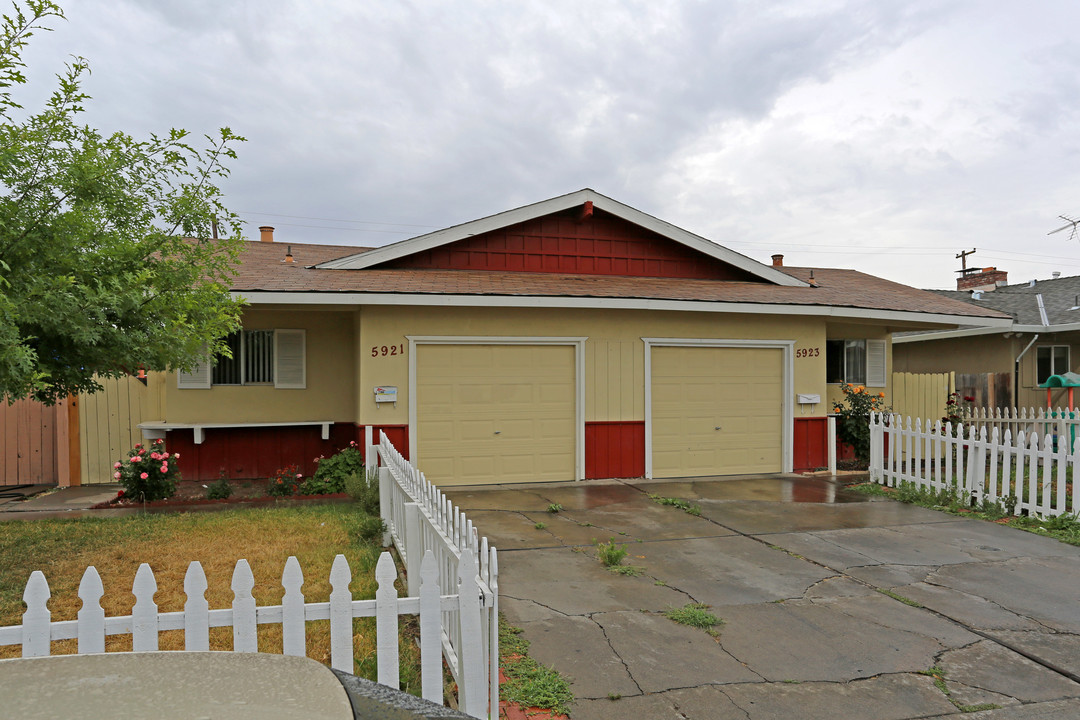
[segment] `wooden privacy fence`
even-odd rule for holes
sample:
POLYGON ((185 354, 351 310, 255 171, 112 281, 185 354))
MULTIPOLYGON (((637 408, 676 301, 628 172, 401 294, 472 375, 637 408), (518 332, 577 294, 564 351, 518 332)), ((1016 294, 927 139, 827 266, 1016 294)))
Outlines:
POLYGON ((137 378, 129 376, 118 378, 95 377, 103 389, 97 393, 79 395, 78 402, 79 413, 78 436, 80 458, 80 479, 83 484, 113 482, 113 463, 131 451, 135 444, 143 442, 142 433, 138 426, 143 420, 142 408, 150 393, 147 387, 137 378))
POLYGON ((939 420, 924 425, 922 420, 875 413, 870 417, 870 475, 872 481, 891 487, 904 483, 913 483, 920 488, 955 491, 965 503, 1000 502, 1005 509, 1015 514, 1052 516, 1079 513, 1080 501, 1074 474, 1080 459, 1080 442, 1070 442, 1066 435, 1014 432, 994 427, 943 423, 939 420))
POLYGON ((67 470, 68 455, 67 406, 66 402, 50 407, 29 399, 23 399, 10 404, 0 401, 0 485, 45 484, 56 483, 61 473, 67 470))
POLYGON ((937 418, 943 416, 948 398, 955 388, 955 373, 893 373, 890 400, 892 412, 899 415, 926 418, 937 418))
MULTIPOLYGON (((473 633, 479 622, 479 596, 475 560, 466 548, 459 564, 459 574, 450 580, 456 592, 444 595, 434 554, 428 552, 420 565, 417 595, 399 599, 394 583, 397 573, 390 553, 383 552, 375 568, 378 587, 375 600, 353 600, 349 589, 352 573, 344 556, 336 555, 329 578, 332 589, 329 602, 305 603, 302 592, 303 574, 296 557, 288 557, 281 579, 285 591, 281 606, 257 606, 252 593, 254 578, 247 560, 238 560, 231 581, 234 598, 231 608, 209 609, 205 596, 208 585, 200 562, 189 564, 184 581, 186 600, 183 612, 159 613, 153 599, 158 587, 150 565, 141 564, 131 590, 136 599, 131 615, 106 617, 100 603, 105 590, 95 567, 87 567, 77 592, 83 603, 76 620, 53 622, 46 604, 51 594, 45 576, 39 571, 33 572, 22 596, 27 606, 21 626, 0 627, 0 645, 22 645, 22 657, 49 656, 53 640, 78 639, 78 654, 105 653, 105 636, 131 635, 133 652, 158 651, 158 633, 167 630, 184 630, 186 650, 208 651, 210 627, 232 627, 234 652, 258 652, 257 624, 281 625, 284 655, 305 656, 307 621, 330 621, 331 667, 353 673, 353 618, 376 617, 378 683, 399 688, 398 615, 419 615, 422 697, 441 704, 443 693, 440 640, 442 620, 452 611, 473 633)), ((484 688, 474 680, 480 673, 481 654, 465 652, 458 660, 466 667, 465 677, 472 679, 474 693, 483 697, 484 688)))
POLYGON ((459 706, 468 714, 480 717, 487 711, 494 718, 498 717, 498 568, 496 551, 457 507, 414 466, 401 455, 381 431, 378 446, 373 445, 369 426, 366 438, 366 458, 370 477, 377 459, 381 465, 378 469, 381 513, 387 530, 383 545, 393 543, 406 567, 409 594, 414 593, 419 563, 429 554, 434 554, 444 592, 451 589, 446 578, 456 578, 461 572, 461 564, 479 559, 477 584, 480 592, 480 611, 475 623, 459 616, 460 610, 453 608, 444 611, 442 641, 443 655, 460 690, 459 706), (483 660, 477 665, 463 664, 461 658, 479 654, 483 660))

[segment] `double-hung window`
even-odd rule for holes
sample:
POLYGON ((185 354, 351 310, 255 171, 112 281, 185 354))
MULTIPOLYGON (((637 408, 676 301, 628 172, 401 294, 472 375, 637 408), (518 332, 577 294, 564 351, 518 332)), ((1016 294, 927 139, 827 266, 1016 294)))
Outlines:
POLYGON ((886 386, 886 340, 855 339, 853 340, 826 340, 826 383, 846 383, 876 387, 886 386))
POLYGON ((276 388, 301 389, 306 388, 306 334, 304 330, 278 329, 274 330, 243 330, 231 334, 226 338, 232 357, 216 356, 212 361, 198 365, 190 372, 178 372, 178 387, 182 389, 208 389, 215 385, 272 385, 276 388))
POLYGON ((1040 346, 1036 348, 1037 385, 1044 383, 1053 375, 1060 375, 1070 371, 1070 348, 1066 345, 1057 345, 1055 346, 1040 346))

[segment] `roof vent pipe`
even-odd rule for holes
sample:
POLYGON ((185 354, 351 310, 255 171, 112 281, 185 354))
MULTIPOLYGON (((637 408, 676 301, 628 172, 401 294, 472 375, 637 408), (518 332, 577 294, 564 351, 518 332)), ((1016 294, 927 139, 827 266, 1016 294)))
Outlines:
POLYGON ((1061 277, 1061 272, 1059 271, 1054 271, 1051 273, 1053 279, 1057 279, 1061 277))
POLYGON ((977 301, 982 299, 982 291, 972 291, 971 298, 973 301, 977 301))
POLYGON ((270 226, 259 226, 260 234, 260 241, 265 242, 274 242, 274 227, 270 226))
POLYGON ((1029 287, 1035 287, 1037 282, 1037 279, 1033 279, 1029 281, 1028 286, 1029 287))

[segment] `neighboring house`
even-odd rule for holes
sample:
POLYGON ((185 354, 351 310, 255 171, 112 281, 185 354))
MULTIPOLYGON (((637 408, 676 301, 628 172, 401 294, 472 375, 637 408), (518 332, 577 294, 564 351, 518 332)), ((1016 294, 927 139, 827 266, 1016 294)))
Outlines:
POLYGON ((778 472, 825 465, 825 417, 843 379, 889 393, 892 332, 1009 323, 1000 313, 849 270, 784 267, 780 255, 768 266, 587 189, 375 249, 274 242, 272 227, 245 251, 234 291, 247 301, 242 332, 233 338, 234 357, 188 374, 157 375, 152 381, 162 417, 141 426, 152 435, 166 436, 185 476, 205 479, 267 475, 292 458, 310 473, 314 456, 361 437, 365 425, 381 429, 438 484, 552 481, 607 477, 670 477, 778 472))
MULTIPOLYGON (((985 268, 959 279, 957 291, 932 291, 940 296, 964 302, 971 307, 1000 311, 1010 316, 1012 321, 1005 327, 966 326, 951 330, 931 330, 900 334, 893 338, 894 370, 898 372, 957 372, 957 391, 974 399, 975 407, 1046 407, 1046 390, 1038 387, 1050 377, 1074 370, 1080 359, 1080 277, 1060 277, 1008 285, 1006 273, 995 268, 985 268)), ((1054 407, 1067 405, 1068 389, 1053 390, 1051 400, 1054 407)))

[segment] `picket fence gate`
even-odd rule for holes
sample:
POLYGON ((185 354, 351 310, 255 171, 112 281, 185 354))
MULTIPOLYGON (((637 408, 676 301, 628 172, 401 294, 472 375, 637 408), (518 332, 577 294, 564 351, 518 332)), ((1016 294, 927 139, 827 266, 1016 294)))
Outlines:
POLYGON ((442 703, 442 666, 439 640, 443 613, 452 609, 464 615, 475 615, 479 600, 474 559, 463 553, 457 593, 442 594, 434 554, 428 553, 421 564, 418 596, 399 598, 394 584, 397 574, 392 557, 384 551, 377 564, 375 574, 378 585, 375 600, 353 600, 349 585, 353 576, 344 555, 336 555, 328 578, 332 589, 329 602, 305 603, 302 591, 304 580, 299 562, 291 555, 286 562, 281 581, 285 591, 281 606, 257 606, 252 593, 255 581, 247 560, 237 561, 230 583, 234 596, 231 608, 209 609, 205 596, 208 585, 200 562, 190 562, 183 582, 186 599, 183 611, 160 613, 153 599, 158 584, 148 563, 140 564, 131 589, 136 599, 131 615, 107 617, 100 603, 105 591, 98 572, 92 565, 86 569, 77 592, 83 603, 76 620, 53 622, 46 603, 52 595, 43 572, 33 571, 22 597, 27 606, 21 626, 0 627, 0 645, 22 645, 22 657, 50 656, 52 640, 78 639, 78 654, 104 653, 106 636, 131 635, 133 652, 157 652, 160 631, 184 630, 184 650, 209 651, 209 627, 232 627, 234 652, 258 652, 257 624, 273 624, 282 626, 283 655, 305 656, 307 621, 330 620, 331 667, 353 673, 353 618, 376 617, 378 683, 397 688, 399 683, 398 644, 398 615, 419 615, 422 697, 442 703))
POLYGON ((1077 514, 1080 509, 1080 494, 1073 478, 1080 461, 1080 441, 1069 442, 1069 435, 1019 431, 1014 435, 1009 428, 957 424, 907 419, 873 412, 870 418, 870 475, 872 481, 891 487, 907 482, 936 491, 953 489, 969 503, 999 502, 1016 514, 1051 516, 1077 514))
POLYGON ((434 554, 443 593, 453 589, 448 580, 460 575, 462 563, 478 564, 476 581, 479 592, 479 611, 466 616, 455 607, 444 611, 442 639, 443 656, 459 688, 459 707, 468 714, 479 716, 486 711, 495 719, 499 711, 498 644, 498 566, 496 549, 489 546, 486 537, 480 538, 472 522, 410 462, 405 459, 381 431, 378 446, 373 446, 369 435, 366 458, 373 470, 373 458, 377 457, 382 517, 387 529, 384 546, 394 545, 405 565, 409 594, 414 593, 420 563, 430 552, 434 554), (481 657, 477 664, 463 664, 461 657, 481 657), (486 685, 488 693, 476 689, 486 685))

